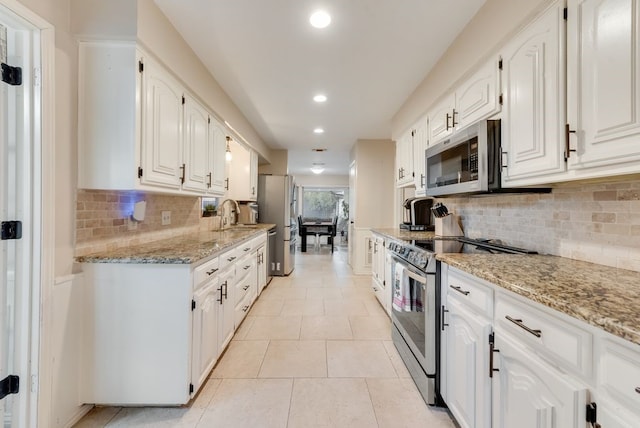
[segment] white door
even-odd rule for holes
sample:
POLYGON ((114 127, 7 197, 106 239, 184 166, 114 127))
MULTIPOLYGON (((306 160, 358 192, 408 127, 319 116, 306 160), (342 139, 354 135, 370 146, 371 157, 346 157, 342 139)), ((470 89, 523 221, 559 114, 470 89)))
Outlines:
POLYGON ((488 117, 499 110, 498 95, 499 86, 498 73, 498 60, 493 58, 479 68, 476 72, 459 87, 456 89, 455 98, 455 104, 456 108, 454 116, 452 119, 452 126, 455 126, 456 131, 464 128, 486 117, 488 117))
POLYGON ((218 195, 224 195, 225 191, 226 175, 226 164, 225 160, 226 142, 226 135, 225 128, 217 120, 212 119, 209 130, 209 163, 210 185, 209 192, 218 195))
POLYGON ((184 163, 186 170, 184 174, 185 178, 183 189, 196 191, 201 194, 206 191, 208 182, 208 171, 209 115, 205 108, 193 98, 186 95, 184 109, 184 163))
POLYGON ((456 122, 453 114, 455 107, 455 94, 450 94, 444 99, 429 112, 429 139, 430 145, 432 145, 452 134, 456 122))
POLYGON ((26 23, 0 5, 0 63, 22 69, 22 84, 12 84, 0 81, 0 220, 2 224, 3 238, 0 242, 0 380, 5 381, 10 376, 19 376, 19 393, 7 395, 0 400, 0 425, 6 428, 28 425, 28 387, 31 367, 29 354, 30 328, 29 305, 32 289, 31 265, 37 261, 31 259, 31 245, 33 225, 30 204, 34 184, 33 179, 35 171, 32 166, 32 158, 36 150, 31 148, 35 143, 34 130, 40 129, 31 115, 35 105, 35 88, 32 70, 40 65, 32 62, 31 55, 40 33, 30 30, 26 23), (9 236, 11 231, 21 230, 21 238, 15 239, 9 236))

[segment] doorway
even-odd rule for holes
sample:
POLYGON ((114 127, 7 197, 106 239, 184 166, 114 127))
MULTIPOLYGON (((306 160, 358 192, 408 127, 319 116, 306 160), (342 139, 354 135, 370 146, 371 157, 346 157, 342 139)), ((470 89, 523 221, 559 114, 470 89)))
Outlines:
MULTIPOLYGON (((0 83, 0 220, 2 224, 2 238, 0 242, 0 379, 3 383, 3 397, 0 401, 0 424, 5 428, 36 426, 39 364, 40 303, 42 270, 43 222, 38 208, 42 206, 43 141, 42 137, 43 121, 48 121, 47 131, 52 134, 51 116, 53 110, 45 112, 42 106, 44 81, 49 85, 50 77, 43 78, 42 70, 51 71, 49 56, 43 61, 44 54, 53 52, 53 30, 51 26, 14 0, 0 0, 0 59, 3 71, 0 83)), ((51 145, 52 137, 47 137, 47 146, 51 145)), ((51 159, 50 146, 45 153, 51 159)), ((46 172, 51 173, 53 168, 47 168, 46 172)), ((49 174, 47 181, 53 182, 49 174)))

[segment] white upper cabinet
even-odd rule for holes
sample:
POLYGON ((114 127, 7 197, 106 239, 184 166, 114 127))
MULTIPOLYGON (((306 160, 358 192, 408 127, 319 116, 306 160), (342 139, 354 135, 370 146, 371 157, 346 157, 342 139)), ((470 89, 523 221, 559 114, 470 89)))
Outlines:
POLYGON ((502 50, 503 69, 502 74, 503 93, 504 101, 502 127, 502 141, 503 183, 505 187, 546 183, 550 174, 565 172, 564 152, 565 96, 565 66, 564 7, 563 2, 557 2, 512 39, 502 50))
POLYGON ((226 130, 218 122, 210 120, 212 113, 201 103, 195 99, 169 71, 131 42, 81 42, 79 47, 78 120, 78 188, 120 190, 146 190, 166 193, 200 195, 210 194, 223 195, 225 178, 224 153, 226 130))
POLYGON ((479 66, 473 74, 456 88, 454 92, 449 94, 431 109, 428 114, 429 124, 429 144, 432 145, 451 135, 451 134, 493 114, 500 110, 499 97, 499 84, 498 59, 493 59, 479 66))
POLYGON ((229 144, 232 157, 231 161, 227 162, 227 197, 232 199, 244 201, 249 200, 256 200, 257 196, 257 154, 231 139, 229 144))
POLYGON ((210 117, 206 109, 193 98, 186 96, 184 107, 184 160, 183 164, 185 178, 183 188, 204 193, 209 185, 209 161, 208 157, 209 143, 209 127, 210 117))
POLYGON ((397 186, 402 187, 413 183, 413 152, 411 129, 409 129, 403 134, 396 143, 396 182, 397 186))
POLYGON ((223 125, 213 118, 211 118, 209 137, 209 158, 208 162, 209 168, 207 180, 208 193, 220 196, 225 194, 226 174, 226 164, 225 160, 226 142, 226 130, 223 125))
POLYGON ((640 8, 636 0, 568 0, 568 7, 568 113, 570 130, 568 167, 590 176, 600 176, 640 172, 640 61, 640 8), (592 171, 581 171, 592 167, 592 171))
POLYGON ((429 128, 429 140, 431 144, 445 138, 453 133, 454 128, 453 123, 453 116, 455 109, 455 94, 449 94, 449 95, 429 111, 428 115, 430 127, 429 128))
POLYGON ((175 79, 158 64, 148 58, 144 58, 142 63, 144 68, 143 75, 142 139, 141 150, 141 183, 173 189, 180 189, 181 185, 184 180, 184 168, 182 160, 183 136, 182 128, 183 120, 183 89, 175 79))
POLYGON ((499 62, 497 58, 493 58, 479 67, 473 75, 464 82, 456 89, 455 96, 455 111, 452 115, 452 120, 451 125, 457 130, 462 129, 480 120, 488 117, 500 110, 499 97, 499 62))
POLYGON ((411 130, 413 150, 413 163, 415 192, 417 196, 426 196, 426 183, 425 160, 425 151, 428 145, 428 137, 427 133, 428 129, 428 122, 426 117, 423 117, 413 126, 411 130))

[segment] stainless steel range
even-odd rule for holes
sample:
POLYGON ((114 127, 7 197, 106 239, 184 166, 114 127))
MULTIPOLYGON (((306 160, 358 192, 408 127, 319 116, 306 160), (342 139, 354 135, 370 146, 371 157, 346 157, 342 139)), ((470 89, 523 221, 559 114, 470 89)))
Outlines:
POLYGON ((387 247, 393 258, 391 277, 392 281, 392 339, 397 349, 426 403, 432 405, 444 405, 439 393, 440 317, 440 303, 439 264, 435 259, 436 253, 454 252, 496 254, 531 254, 535 252, 504 245, 498 241, 461 238, 445 239, 436 238, 428 240, 403 240, 390 241, 387 247))

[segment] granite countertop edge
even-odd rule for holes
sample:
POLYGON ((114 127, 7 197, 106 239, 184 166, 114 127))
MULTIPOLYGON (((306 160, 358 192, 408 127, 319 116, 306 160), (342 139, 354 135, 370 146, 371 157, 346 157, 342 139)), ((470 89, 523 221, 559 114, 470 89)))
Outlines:
POLYGON ((241 226, 236 228, 232 227, 226 230, 197 232, 175 237, 158 240, 142 244, 75 257, 77 263, 109 263, 132 264, 196 264, 203 262, 221 252, 276 226, 275 224, 259 224, 249 228, 241 226))
POLYGON ((640 273, 556 256, 544 255, 505 255, 440 254, 435 257, 450 266, 487 281, 492 284, 596 327, 640 346, 640 326, 637 324, 640 316, 640 273), (617 283, 610 288, 601 282, 601 278, 609 278, 617 283), (545 282, 541 280, 549 270, 554 272, 545 282), (569 273, 572 267, 581 272, 574 276, 569 273), (524 259, 535 260, 535 263, 527 263, 524 259), (620 282, 621 277, 629 280, 620 282), (540 266, 537 272, 535 266, 540 266))
MULTIPOLYGON (((437 259, 454 267, 514 293, 638 345, 640 345, 640 272, 632 271, 550 255, 483 255, 477 254, 443 253, 436 255, 437 259)), ((395 228, 373 228, 372 232, 397 240, 407 239, 411 240, 428 239, 435 237, 434 232, 412 232, 395 228)))

